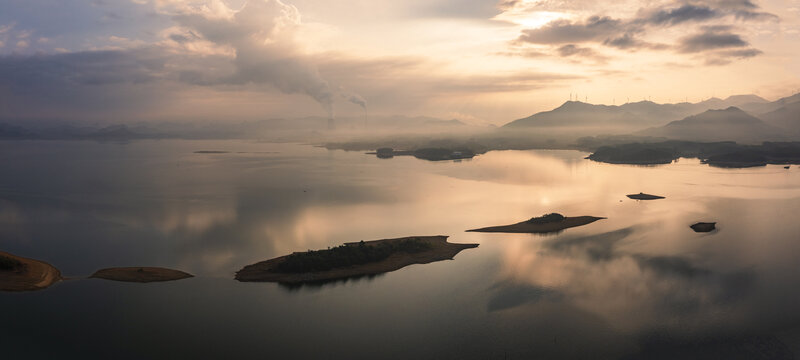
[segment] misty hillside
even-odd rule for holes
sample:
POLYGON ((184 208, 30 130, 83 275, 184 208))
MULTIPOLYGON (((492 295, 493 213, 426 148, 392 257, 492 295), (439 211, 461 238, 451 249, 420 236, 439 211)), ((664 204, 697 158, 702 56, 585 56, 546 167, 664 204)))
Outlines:
POLYGON ((650 101, 643 101, 625 104, 617 106, 597 105, 576 101, 569 101, 554 110, 537 113, 526 118, 516 120, 509 123, 503 127, 516 129, 539 127, 584 127, 605 128, 610 131, 625 127, 629 132, 649 127, 661 125, 712 109, 747 106, 763 109, 779 107, 756 95, 734 95, 725 99, 713 98, 697 103, 660 104, 650 101))
POLYGON ((800 93, 791 96, 785 97, 772 102, 751 103, 743 104, 740 106, 736 106, 743 110, 760 118, 764 114, 775 111, 787 105, 794 103, 800 102, 800 93))
POLYGON ((636 124, 637 118, 635 115, 616 106, 598 105, 590 104, 578 101, 568 101, 556 109, 549 111, 540 112, 529 117, 513 121, 503 126, 505 128, 544 127, 567 126, 574 126, 622 124, 636 124))
POLYGON ((736 107, 729 107, 722 110, 709 110, 697 115, 690 116, 682 120, 671 122, 664 126, 647 129, 636 133, 636 135, 659 137, 678 140, 701 141, 728 141, 747 142, 749 143, 785 139, 785 135, 780 129, 770 125, 736 107))
POLYGON ((796 136, 800 136, 800 98, 795 102, 788 103, 773 111, 760 115, 759 117, 769 124, 775 126, 779 127, 785 130, 790 134, 796 136))

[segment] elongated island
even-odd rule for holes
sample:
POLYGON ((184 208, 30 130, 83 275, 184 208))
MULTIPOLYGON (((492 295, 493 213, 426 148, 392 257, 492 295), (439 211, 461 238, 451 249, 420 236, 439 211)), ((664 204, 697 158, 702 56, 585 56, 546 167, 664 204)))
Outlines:
POLYGON ((469 232, 491 232, 514 233, 551 233, 561 231, 568 228, 586 225, 601 219, 606 219, 603 217, 586 216, 570 217, 566 217, 557 213, 550 213, 540 217, 536 217, 515 224, 489 227, 467 230, 469 232))
POLYGON ((628 198, 636 200, 654 200, 663 199, 666 197, 657 195, 647 194, 641 192, 637 194, 630 194, 626 195, 628 198))
POLYGON ((194 277, 192 275, 182 271, 171 269, 156 267, 116 267, 114 268, 107 268, 96 271, 90 278, 98 278, 108 280, 127 282, 136 282, 141 283, 171 281, 194 277))
POLYGON ((40 290, 46 288, 62 279, 60 271, 48 263, 37 260, 22 257, 0 251, 0 291, 25 291, 40 290))
POLYGON ((448 236, 438 236, 418 236, 346 243, 330 249, 294 253, 246 266, 236 273, 235 279, 244 282, 276 282, 290 284, 327 281, 390 272, 414 264, 422 264, 451 259, 463 249, 474 248, 479 244, 459 244, 447 242, 448 236))

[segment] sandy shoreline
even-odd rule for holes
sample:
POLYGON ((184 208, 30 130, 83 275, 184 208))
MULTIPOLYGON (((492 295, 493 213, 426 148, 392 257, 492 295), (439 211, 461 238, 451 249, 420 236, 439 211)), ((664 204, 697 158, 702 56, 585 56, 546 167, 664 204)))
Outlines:
POLYGON ((33 259, 26 258, 0 251, 0 255, 18 261, 24 266, 20 269, 7 271, 0 271, 0 291, 29 291, 40 290, 48 287, 57 282, 63 280, 59 270, 48 263, 33 259))
MULTIPOLYGON (((423 264, 445 260, 450 260, 463 249, 478 247, 478 244, 459 244, 447 242, 447 236, 420 236, 402 238, 365 241, 364 245, 373 246, 381 242, 402 241, 413 238, 419 239, 430 245, 429 249, 423 252, 413 253, 398 252, 381 261, 318 272, 296 273, 281 273, 272 271, 276 266, 285 260, 288 255, 275 258, 246 266, 236 273, 235 279, 244 282, 275 282, 291 284, 333 280, 362 276, 379 274, 394 271, 413 264, 423 264)), ((347 243, 347 245, 356 245, 356 242, 347 243)))

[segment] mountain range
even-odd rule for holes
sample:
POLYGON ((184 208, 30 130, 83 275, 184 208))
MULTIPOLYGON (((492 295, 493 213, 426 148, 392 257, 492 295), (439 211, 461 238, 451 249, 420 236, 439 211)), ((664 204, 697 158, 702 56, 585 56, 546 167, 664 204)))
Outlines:
POLYGON ((661 137, 671 139, 701 141, 716 141, 729 140, 747 142, 794 139, 800 138, 800 93, 771 102, 755 95, 736 95, 724 99, 713 98, 697 103, 658 104, 650 101, 644 101, 615 106, 590 104, 577 101, 569 101, 554 110, 541 112, 522 119, 515 120, 503 126, 504 129, 518 130, 549 131, 556 129, 563 131, 573 131, 578 135, 621 134, 661 137))

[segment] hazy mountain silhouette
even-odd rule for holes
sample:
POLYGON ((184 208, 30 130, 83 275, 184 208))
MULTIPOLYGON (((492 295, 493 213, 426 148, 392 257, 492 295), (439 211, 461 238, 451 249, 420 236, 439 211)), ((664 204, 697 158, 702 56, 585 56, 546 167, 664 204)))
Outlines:
POLYGON ((760 118, 761 118, 761 115, 775 111, 787 105, 794 103, 800 102, 800 93, 787 97, 782 98, 772 102, 768 102, 748 103, 737 106, 743 110, 760 118))
POLYGON ((0 123, 0 139, 20 139, 29 138, 36 135, 29 130, 19 126, 11 124, 0 123))
POLYGON ((768 103, 768 106, 763 106, 758 109, 763 110, 768 110, 761 113, 757 113, 759 117, 769 124, 784 129, 789 134, 796 138, 800 137, 800 93, 792 96, 780 99, 774 102, 768 103))
POLYGON ((759 142, 769 140, 781 140, 786 138, 781 129, 770 125, 736 107, 729 107, 722 110, 709 110, 697 115, 690 116, 682 120, 674 121, 664 126, 647 129, 636 133, 638 135, 660 137, 679 140, 700 141, 720 141, 759 142))
POLYGON ((637 123, 637 117, 633 114, 617 106, 598 105, 590 104, 578 101, 568 101, 556 109, 537 113, 526 118, 515 120, 502 127, 509 128, 540 127, 567 126, 580 126, 604 124, 625 125, 631 125, 637 123))
POLYGON ((516 120, 504 125, 505 128, 518 129, 532 127, 604 127, 610 130, 621 127, 626 127, 628 131, 634 131, 654 126, 663 125, 671 121, 679 120, 691 115, 700 113, 707 110, 725 108, 733 106, 744 106, 770 108, 769 101, 755 95, 735 95, 725 99, 713 98, 697 103, 658 104, 651 101, 642 101, 615 106, 590 104, 578 101, 569 101, 555 109, 537 113, 528 117, 516 120))

